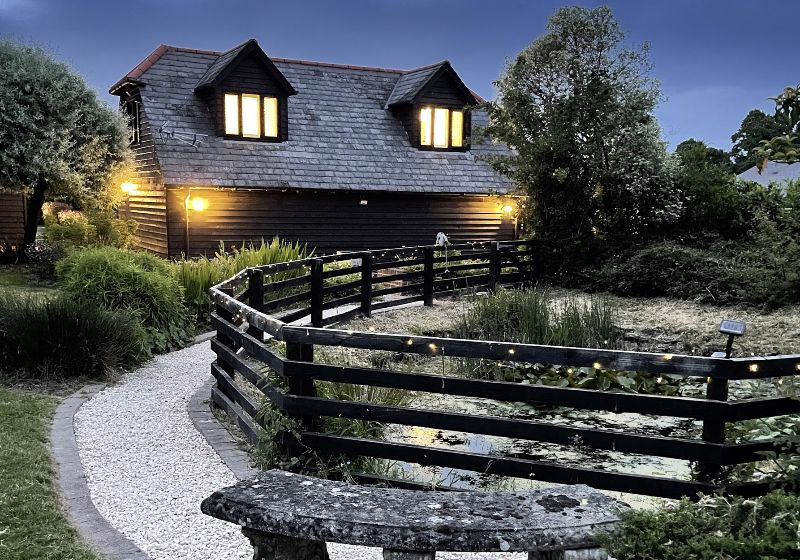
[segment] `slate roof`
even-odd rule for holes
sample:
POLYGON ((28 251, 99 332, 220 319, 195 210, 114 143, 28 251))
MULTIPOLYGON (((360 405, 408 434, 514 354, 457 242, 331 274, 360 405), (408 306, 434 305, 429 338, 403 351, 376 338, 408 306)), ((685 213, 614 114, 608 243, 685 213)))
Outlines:
MULTIPOLYGON (((154 131, 167 121, 169 129, 182 133, 207 135, 201 144, 193 146, 168 136, 156 140, 156 152, 165 185, 308 189, 481 194, 508 191, 512 184, 480 160, 480 156, 509 153, 505 146, 491 142, 475 143, 468 152, 440 152, 419 150, 411 146, 406 132, 399 119, 385 108, 386 101, 405 71, 351 66, 273 58, 273 62, 299 93, 288 98, 289 139, 281 143, 229 140, 216 136, 215 125, 204 102, 193 91, 199 80, 213 70, 222 54, 166 46, 155 60, 148 59, 137 67, 137 84, 141 84, 142 108, 154 131)), ((486 114, 475 112, 472 126, 486 126, 486 114)), ((117 85, 123 84, 131 76, 126 76, 117 85)))
POLYGON ((421 88, 448 62, 442 60, 442 62, 410 71, 399 77, 386 103, 387 107, 398 104, 412 101, 421 88))
POLYGON ((198 89, 204 86, 212 84, 216 78, 236 56, 246 48, 249 42, 245 42, 222 54, 211 64, 195 86, 198 89))
POLYGON ((748 181, 753 181, 765 186, 771 183, 785 183, 796 180, 800 180, 800 163, 793 163, 793 164, 777 162, 769 162, 763 172, 759 174, 758 169, 755 165, 738 175, 739 178, 748 181))

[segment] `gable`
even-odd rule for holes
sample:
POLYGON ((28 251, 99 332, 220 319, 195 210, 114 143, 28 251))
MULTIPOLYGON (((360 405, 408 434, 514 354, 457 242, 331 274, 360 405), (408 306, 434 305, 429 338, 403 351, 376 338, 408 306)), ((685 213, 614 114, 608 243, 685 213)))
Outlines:
POLYGON ((287 95, 285 89, 271 73, 266 72, 262 63, 255 55, 251 53, 238 62, 220 81, 218 87, 224 90, 266 94, 281 97, 287 95))
POLYGON ((448 107, 459 108, 469 104, 475 104, 474 96, 465 94, 460 83, 456 83, 456 78, 450 73, 444 72, 435 78, 422 90, 417 98, 417 103, 422 104, 430 104, 448 107))
POLYGON ((232 76, 253 80, 259 84, 272 89, 269 93, 284 96, 293 95, 297 93, 294 88, 266 54, 254 39, 250 40, 222 54, 211 64, 195 86, 195 91, 199 93, 209 90, 218 89, 225 84, 230 83, 232 76))

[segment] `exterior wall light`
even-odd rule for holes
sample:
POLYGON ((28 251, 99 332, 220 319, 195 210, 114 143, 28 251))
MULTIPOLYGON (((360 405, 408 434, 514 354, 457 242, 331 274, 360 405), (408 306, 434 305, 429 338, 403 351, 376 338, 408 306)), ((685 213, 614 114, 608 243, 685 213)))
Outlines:
POLYGON ((201 212, 207 209, 208 205, 208 201, 201 197, 192 197, 187 189, 184 202, 185 210, 185 249, 187 259, 190 255, 190 210, 197 212, 201 212))
POLYGON ((502 209, 505 214, 510 214, 513 210, 513 206, 509 204, 507 204, 503 206, 502 209))
POLYGON ((131 181, 126 181, 121 184, 120 188, 123 192, 127 194, 135 194, 138 190, 138 185, 131 181))

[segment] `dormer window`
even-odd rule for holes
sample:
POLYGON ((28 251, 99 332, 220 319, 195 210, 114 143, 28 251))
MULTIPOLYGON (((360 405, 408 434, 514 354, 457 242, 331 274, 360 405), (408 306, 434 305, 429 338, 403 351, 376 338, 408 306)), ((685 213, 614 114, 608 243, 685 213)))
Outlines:
POLYGON ((225 93, 224 98, 224 117, 225 135, 229 137, 239 137, 247 139, 268 139, 277 140, 279 136, 279 103, 276 97, 247 93, 225 93))
POLYGON ((420 145, 439 149, 460 148, 464 147, 464 114, 463 110, 427 106, 421 108, 419 113, 420 127, 420 145))

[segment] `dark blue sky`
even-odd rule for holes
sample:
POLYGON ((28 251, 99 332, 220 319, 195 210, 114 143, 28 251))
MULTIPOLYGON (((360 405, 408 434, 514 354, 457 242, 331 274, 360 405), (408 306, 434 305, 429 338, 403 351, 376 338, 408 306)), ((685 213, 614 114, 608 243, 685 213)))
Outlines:
MULTIPOLYGON (((507 60, 542 33, 549 14, 566 3, 546 0, 263 0, 257 1, 235 0, 0 0, 0 35, 45 44, 73 66, 108 100, 107 88, 161 43, 194 48, 225 50, 251 37, 256 37, 269 56, 399 68, 410 68, 448 58, 468 85, 485 97, 493 96, 492 83, 507 60)), ((666 138, 673 145, 691 136, 728 149, 730 137, 750 108, 773 109, 767 98, 779 92, 784 86, 800 82, 796 53, 796 27, 800 17, 800 0, 612 0, 605 2, 579 2, 582 6, 610 5, 632 43, 651 42, 654 76, 660 80, 666 99, 657 111, 666 138)))

